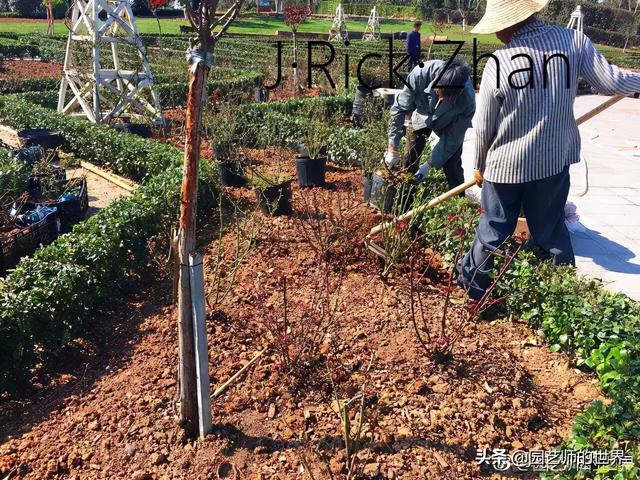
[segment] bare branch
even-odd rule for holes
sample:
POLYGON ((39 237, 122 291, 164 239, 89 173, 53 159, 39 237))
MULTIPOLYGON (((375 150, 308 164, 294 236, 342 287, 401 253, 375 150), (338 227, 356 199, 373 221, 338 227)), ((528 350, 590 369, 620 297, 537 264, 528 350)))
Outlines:
POLYGON ((224 17, 231 12, 230 16, 226 20, 219 32, 217 32, 213 39, 213 43, 215 44, 227 30, 240 11, 243 4, 245 0, 239 0, 222 16, 224 17))

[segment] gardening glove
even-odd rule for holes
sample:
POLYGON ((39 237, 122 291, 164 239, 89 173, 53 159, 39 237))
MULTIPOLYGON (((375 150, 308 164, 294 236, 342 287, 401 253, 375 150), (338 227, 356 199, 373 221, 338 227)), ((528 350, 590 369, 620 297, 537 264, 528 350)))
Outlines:
POLYGON ((483 181, 483 176, 479 169, 478 171, 477 169, 475 170, 474 171, 474 178, 477 183, 478 187, 482 187, 483 181))
POLYGON ((418 171, 414 176, 414 183, 420 183, 426 179, 432 167, 430 163, 426 162, 420 166, 418 171))
POLYGON ((397 149, 396 148, 392 148, 390 147, 385 154, 384 159, 385 165, 390 169, 394 168, 399 162, 399 154, 397 149))

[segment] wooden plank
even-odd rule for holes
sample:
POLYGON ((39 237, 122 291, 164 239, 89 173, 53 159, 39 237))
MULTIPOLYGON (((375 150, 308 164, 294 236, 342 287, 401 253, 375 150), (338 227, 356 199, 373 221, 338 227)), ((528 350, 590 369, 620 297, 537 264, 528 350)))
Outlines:
POLYGON ((18 131, 8 126, 0 125, 0 140, 11 147, 16 148, 23 148, 25 144, 24 139, 20 138, 18 134, 18 131))
POLYGON ((133 193, 137 188, 138 184, 130 180, 124 178, 112 173, 106 171, 90 163, 85 161, 80 162, 81 167, 95 174, 108 181, 129 192, 129 193, 133 193))

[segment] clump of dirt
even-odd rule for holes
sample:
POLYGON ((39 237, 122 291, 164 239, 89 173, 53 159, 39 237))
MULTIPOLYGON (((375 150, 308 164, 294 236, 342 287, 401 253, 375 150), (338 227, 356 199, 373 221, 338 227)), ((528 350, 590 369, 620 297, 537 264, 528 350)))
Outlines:
MULTIPOLYGON (((97 323, 115 327, 103 336, 101 348, 89 349, 74 368, 62 374, 45 376, 30 398, 5 406, 0 454, 0 473, 18 478, 122 478, 145 479, 194 478, 220 478, 308 479, 302 459, 319 477, 324 461, 339 479, 344 472, 344 442, 334 403, 334 389, 343 398, 351 398, 363 387, 368 421, 359 455, 363 478, 417 479, 422 478, 479 479, 489 476, 473 461, 478 448, 543 449, 555 447, 569 433, 573 417, 599 395, 593 376, 570 368, 566 355, 550 352, 524 322, 506 319, 468 324, 450 362, 439 366, 425 356, 416 339, 409 315, 403 275, 398 270, 381 279, 379 265, 362 246, 362 238, 380 218, 361 202, 361 175, 358 171, 328 169, 326 190, 299 190, 294 184, 292 216, 270 218, 255 212, 255 193, 246 189, 225 189, 227 212, 242 210, 241 231, 251 231, 251 248, 239 264, 230 292, 208 313, 211 385, 219 385, 273 341, 267 319, 282 317, 281 279, 286 278, 291 304, 288 319, 298 318, 319 291, 317 280, 322 263, 301 232, 300 223, 310 214, 304 210, 312 197, 322 215, 342 209, 350 214, 344 243, 330 259, 343 276, 336 324, 297 388, 293 388, 276 349, 271 347, 239 382, 213 401, 213 434, 202 440, 187 440, 178 425, 176 399, 177 332, 175 307, 170 304, 170 280, 157 280, 111 315, 102 317, 97 323)), ((217 229, 204 229, 209 238, 200 238, 206 272, 212 272, 220 261, 228 273, 234 257, 220 259, 219 251, 236 251, 246 241, 230 226, 218 244, 217 229)), ((445 299, 435 292, 424 300, 434 326, 439 321, 445 299)), ((277 170, 271 155, 254 153, 265 169, 277 170)), ((451 308, 451 316, 465 315, 463 304, 451 308)), ((219 277, 207 275, 207 288, 210 292, 219 277)), ((293 174, 293 161, 285 169, 293 174)))

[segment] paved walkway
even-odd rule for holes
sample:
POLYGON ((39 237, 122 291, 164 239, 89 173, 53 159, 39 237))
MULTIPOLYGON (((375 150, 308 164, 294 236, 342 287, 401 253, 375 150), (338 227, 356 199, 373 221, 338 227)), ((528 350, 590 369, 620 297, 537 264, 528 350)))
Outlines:
MULTIPOLYGON (((575 203, 585 232, 571 234, 579 273, 602 279, 609 289, 622 292, 640 301, 640 100, 627 98, 580 126, 583 143, 583 156, 587 161, 589 172, 589 192, 583 197, 578 196, 585 188, 585 162, 571 167, 572 186, 569 201, 575 203)), ((575 108, 576 116, 585 113, 608 98, 601 96, 582 96, 577 98, 575 108)), ((473 131, 469 130, 465 143, 463 161, 466 175, 471 177, 473 161, 473 131)))

